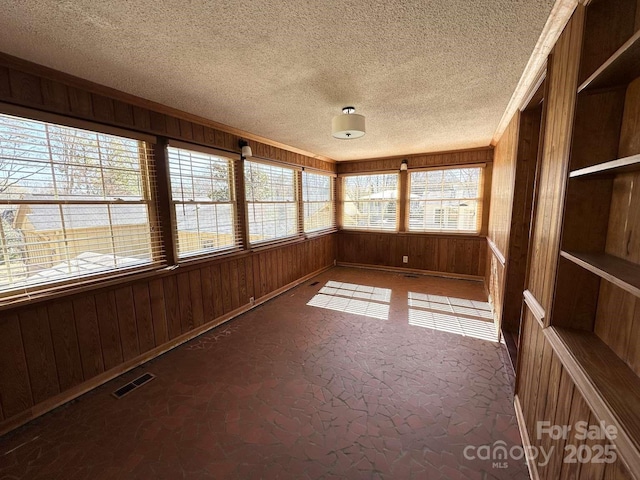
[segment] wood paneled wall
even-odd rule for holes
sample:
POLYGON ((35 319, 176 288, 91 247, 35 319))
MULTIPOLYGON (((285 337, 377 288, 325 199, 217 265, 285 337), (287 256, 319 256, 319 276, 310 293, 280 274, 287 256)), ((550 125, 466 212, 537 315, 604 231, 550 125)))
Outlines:
MULTIPOLYGON (((545 98, 544 134, 533 220, 533 233, 529 247, 531 255, 529 273, 527 278, 518 355, 516 394, 516 407, 519 423, 525 443, 551 452, 549 463, 534 460, 532 477, 544 480, 572 478, 615 479, 630 479, 631 475, 620 458, 613 463, 586 461, 566 462, 570 450, 585 444, 589 452, 596 452, 595 445, 608 446, 608 440, 580 439, 575 433, 576 422, 583 421, 590 425, 598 425, 600 418, 596 417, 568 369, 558 351, 558 340, 554 340, 554 329, 549 327, 549 318, 558 316, 558 311, 552 311, 553 294, 557 295, 556 283, 561 281, 575 289, 581 288, 566 279, 557 280, 563 214, 578 82, 578 71, 583 32, 585 7, 580 4, 556 44, 550 57, 545 98), (567 435, 553 439, 549 434, 539 432, 539 421, 550 425, 571 426, 572 430, 567 435)), ((521 122, 521 132, 529 126, 521 122)), ((532 122, 540 121, 535 117, 531 117, 532 122)))
POLYGON ((527 262, 533 193, 535 178, 542 108, 536 108, 519 112, 513 117, 495 149, 491 198, 491 208, 488 233, 488 241, 492 258, 488 265, 486 281, 491 302, 494 308, 494 319, 498 328, 517 333, 519 329, 520 317, 527 262))
POLYGON ((549 316, 559 255, 562 217, 562 207, 564 201, 571 143, 571 136, 575 109, 578 74, 584 19, 584 7, 580 6, 561 35, 553 50, 549 63, 547 82, 545 133, 542 149, 539 183, 531 242, 531 272, 526 284, 528 289, 549 316))
POLYGON ((340 231, 337 235, 338 262, 344 264, 391 267, 442 274, 454 277, 470 277, 481 278, 484 274, 486 259, 486 241, 484 237, 476 236, 452 236, 397 233, 381 233, 346 231, 340 231), (402 263, 403 255, 408 256, 409 263, 402 263))
MULTIPOLYGON (((60 295, 0 311, 0 434, 21 424, 252 307, 251 296, 259 303, 312 274, 332 265, 336 257, 336 240, 335 233, 286 244, 182 265, 174 270, 160 271, 122 280, 118 283, 98 284, 92 289, 85 288, 82 293, 60 295)), ((240 134, 220 129, 212 122, 21 60, 0 54, 0 102, 80 119, 137 132, 143 132, 237 152, 240 134)), ((335 163, 248 138, 254 154, 296 165, 335 172, 335 163)))
POLYGON ((512 119, 504 133, 496 145, 494 153, 492 186, 491 187, 491 209, 489 218, 488 237, 505 259, 508 250, 509 238, 511 227, 511 214, 513 206, 519 125, 520 121, 519 111, 512 119))
POLYGON ((590 451, 596 445, 605 446, 610 443, 606 440, 580 440, 575 433, 575 424, 580 421, 586 421, 588 425, 598 425, 598 420, 591 411, 587 403, 576 387, 571 377, 547 340, 542 325, 530 310, 525 310, 523 321, 518 383, 516 395, 516 406, 521 429, 526 426, 526 436, 532 446, 551 453, 549 462, 543 465, 539 460, 534 461, 536 470, 532 478, 549 479, 630 479, 631 477, 624 464, 620 459, 613 463, 582 462, 578 461, 572 463, 564 461, 573 446, 587 445, 590 451), (571 425, 573 430, 564 438, 553 439, 549 434, 538 435, 538 421, 547 421, 551 425, 571 425))
POLYGON ((487 264, 486 283, 490 301, 493 307, 494 322, 499 329, 503 316, 504 284, 506 269, 506 264, 511 226, 514 194, 516 167, 518 134, 520 115, 515 114, 504 133, 496 145, 494 153, 493 174, 491 189, 491 206, 490 210, 487 241, 489 246, 489 258, 487 264))
POLYGON ((248 309, 252 307, 251 296, 257 302, 266 299, 312 274, 333 265, 336 254, 335 235, 331 234, 292 244, 178 268, 134 281, 3 312, 0 321, 0 434, 46 411, 248 309))
POLYGON ((457 165, 487 163, 493 162, 493 147, 484 147, 482 148, 445 152, 430 153, 415 155, 398 156, 359 160, 355 161, 345 161, 337 163, 337 170, 338 174, 383 171, 392 171, 400 169, 400 165, 403 159, 407 159, 409 169, 428 167, 435 167, 445 165, 457 165))
POLYGON ((492 177, 493 147, 427 154, 390 157, 342 162, 337 163, 338 174, 367 173, 385 171, 399 171, 402 160, 407 158, 409 170, 418 168, 456 165, 485 164, 483 220, 481 236, 435 234, 340 231, 338 235, 338 263, 385 267, 436 273, 456 277, 468 277, 481 278, 485 276, 486 254, 486 241, 484 237, 487 228, 490 206, 490 193, 492 177), (409 257, 409 262, 405 264, 401 259, 405 255, 409 257))

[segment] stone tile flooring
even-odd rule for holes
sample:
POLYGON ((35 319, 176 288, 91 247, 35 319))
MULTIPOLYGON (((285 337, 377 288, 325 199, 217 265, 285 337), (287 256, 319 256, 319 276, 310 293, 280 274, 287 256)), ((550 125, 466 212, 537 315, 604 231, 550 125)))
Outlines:
POLYGON ((505 366, 506 352, 488 327, 488 308, 481 283, 425 277, 409 278, 404 275, 363 269, 334 268, 248 313, 185 344, 9 434, 0 438, 0 479, 236 479, 528 479, 524 462, 509 460, 507 468, 492 468, 492 460, 465 459, 465 446, 521 445, 512 404, 512 374, 505 366), (157 377, 120 400, 111 397, 111 392, 148 370, 157 377))

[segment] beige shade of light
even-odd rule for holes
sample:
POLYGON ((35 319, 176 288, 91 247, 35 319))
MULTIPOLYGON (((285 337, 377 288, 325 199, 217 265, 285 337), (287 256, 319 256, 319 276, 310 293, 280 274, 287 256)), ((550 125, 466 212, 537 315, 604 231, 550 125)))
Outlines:
POLYGON ((0 19, 0 51, 327 157, 343 160, 486 146, 490 142, 552 9, 553 0, 369 0, 306 2, 298 0, 268 1, 245 0, 203 1, 138 0, 134 2, 77 0, 27 0, 3 3, 0 19), (367 135, 350 143, 331 136, 331 120, 344 105, 353 105, 367 120, 367 135))
POLYGON ((366 134, 365 125, 365 117, 361 115, 353 113, 349 114, 345 113, 334 117, 332 121, 332 134, 335 138, 344 139, 355 139, 360 138, 366 134))

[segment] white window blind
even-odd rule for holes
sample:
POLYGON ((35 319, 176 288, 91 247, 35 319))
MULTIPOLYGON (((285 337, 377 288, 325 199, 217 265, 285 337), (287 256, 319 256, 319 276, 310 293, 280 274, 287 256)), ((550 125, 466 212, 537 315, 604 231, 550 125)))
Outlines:
POLYGON ((410 231, 443 232, 476 233, 480 231, 482 216, 482 167, 456 168, 410 172, 409 222, 408 227, 410 231))
POLYGON ((333 176, 302 171, 302 189, 304 217, 303 216, 304 230, 305 233, 331 228, 335 225, 334 179, 333 176))
POLYGON ((343 176, 343 208, 342 213, 343 227, 349 229, 380 230, 397 230, 398 192, 398 174, 369 174, 365 175, 343 176))
POLYGON ((150 145, 137 140, 0 114, 0 295, 4 296, 71 280, 158 263, 162 260, 162 251, 152 200, 155 190, 152 153, 150 145))
POLYGON ((225 251, 239 247, 241 242, 237 221, 234 182, 234 161, 223 156, 172 147, 168 147, 169 168, 171 181, 171 194, 176 220, 178 257, 183 258, 195 255, 225 251))
POLYGON ((296 173, 294 169, 252 161, 245 161, 245 194, 247 210, 247 221, 249 229, 249 243, 256 243, 279 239, 298 234, 296 173))

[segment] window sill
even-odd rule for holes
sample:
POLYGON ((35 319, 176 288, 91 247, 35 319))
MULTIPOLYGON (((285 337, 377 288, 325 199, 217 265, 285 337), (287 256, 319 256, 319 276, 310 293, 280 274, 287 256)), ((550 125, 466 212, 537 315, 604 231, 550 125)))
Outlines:
POLYGON ((404 236, 424 236, 446 238, 484 238, 487 236, 480 232, 476 233, 454 232, 443 232, 403 231, 405 232, 386 230, 374 230, 352 229, 339 229, 338 232, 343 232, 351 234, 384 234, 404 236))
POLYGON ((124 272, 113 274, 107 276, 103 275, 96 277, 42 288, 29 293, 17 293, 13 295, 0 298, 0 311, 18 307, 26 305, 30 305, 45 301, 49 301, 89 291, 97 291, 106 288, 125 285, 129 283, 157 276, 163 276, 175 268, 170 266, 159 267, 158 265, 154 265, 132 271, 124 272))
POLYGON ((297 234, 295 235, 277 239, 263 241, 250 244, 249 249, 250 252, 258 252, 272 248, 292 244, 298 243, 305 240, 305 236, 301 234, 297 234))
POLYGON ((329 228, 308 232, 304 234, 305 238, 311 239, 314 238, 330 234, 335 233, 339 230, 335 227, 331 227, 329 228))

